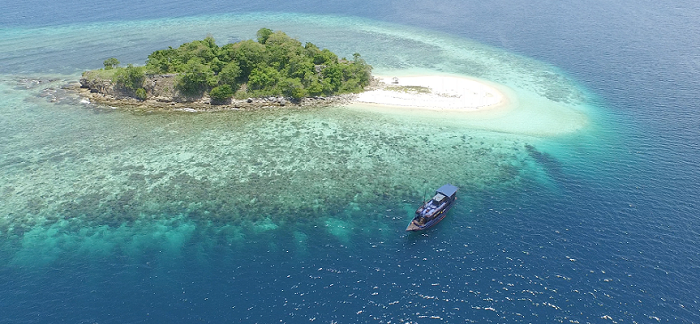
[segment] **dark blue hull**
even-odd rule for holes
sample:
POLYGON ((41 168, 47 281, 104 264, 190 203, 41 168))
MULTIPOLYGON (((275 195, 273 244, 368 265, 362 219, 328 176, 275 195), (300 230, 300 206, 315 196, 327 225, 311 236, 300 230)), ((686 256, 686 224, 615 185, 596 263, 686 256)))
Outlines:
POLYGON ((442 210, 438 211, 434 217, 423 225, 418 225, 415 221, 421 216, 416 216, 409 225, 405 231, 420 231, 428 229, 436 225, 446 217, 448 212, 452 207, 456 198, 449 202, 442 210))

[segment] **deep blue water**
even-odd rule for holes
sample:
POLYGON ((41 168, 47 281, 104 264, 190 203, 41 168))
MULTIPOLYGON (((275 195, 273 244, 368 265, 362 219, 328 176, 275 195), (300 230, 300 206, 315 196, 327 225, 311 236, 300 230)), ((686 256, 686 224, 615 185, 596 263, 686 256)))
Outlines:
MULTIPOLYGON (((516 185, 466 185, 457 205, 443 223, 424 235, 405 235, 406 213, 421 197, 390 193, 351 213, 359 223, 340 217, 343 208, 329 208, 330 217, 342 223, 321 223, 288 214, 280 226, 290 230, 230 229, 217 220, 209 227, 206 214, 188 211, 192 221, 145 221, 105 224, 95 215, 66 206, 54 207, 67 216, 86 219, 89 229, 31 225, 18 234, 5 231, 0 239, 0 323, 77 323, 304 322, 451 323, 472 322, 655 323, 700 323, 700 290, 696 281, 700 271, 700 120, 700 4, 684 0, 673 4, 648 1, 588 2, 572 4, 549 1, 530 3, 501 0, 493 2, 429 1, 282 1, 256 5, 248 3, 169 1, 103 3, 26 1, 3 5, 0 28, 27 30, 40 27, 83 26, 113 22, 177 18, 223 13, 279 12, 357 17, 435 31, 486 44, 556 66, 586 89, 596 109, 586 130, 543 140, 528 155, 542 175, 525 174, 516 185)), ((49 147, 54 133, 41 133, 58 120, 64 128, 78 127, 72 141, 89 142, 82 134, 94 134, 87 122, 72 124, 53 116, 81 116, 82 109, 46 108, 29 100, 10 101, 9 95, 2 100, 3 150, 32 150, 31 146, 11 146, 29 136, 36 147, 49 147), (31 122, 11 123, 16 113, 31 117, 31 122)), ((82 64, 95 69, 94 63, 63 50, 69 65, 12 57, 11 68, 0 68, 5 80, 46 71, 69 74, 82 64)), ((110 113, 103 123, 136 122, 146 117, 110 113)), ((129 207, 179 217, 185 208, 129 207)), ((100 154, 131 151, 107 140, 100 154)), ((3 160, 3 172, 17 172, 13 161, 3 160)), ((2 184, 3 204, 9 204, 10 190, 2 184)), ((112 206, 99 212, 131 215, 112 206)), ((124 132, 141 136, 144 131, 136 126, 124 132)), ((24 216, 8 213, 4 219, 19 219, 24 216)), ((74 157, 52 156, 58 163, 74 157)), ((51 164, 27 161, 43 167, 51 164)), ((204 130, 197 138, 208 137, 204 130)))

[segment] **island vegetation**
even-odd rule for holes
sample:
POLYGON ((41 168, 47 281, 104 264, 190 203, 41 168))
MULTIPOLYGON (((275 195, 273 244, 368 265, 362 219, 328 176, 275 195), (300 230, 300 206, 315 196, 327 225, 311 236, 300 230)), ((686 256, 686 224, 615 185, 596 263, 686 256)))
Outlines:
POLYGON ((140 100, 145 100, 151 96, 161 96, 167 90, 169 96, 194 100, 209 97, 211 103, 227 103, 232 98, 240 99, 279 96, 296 100, 307 97, 329 96, 360 92, 370 84, 372 67, 364 61, 358 53, 353 54, 352 59, 340 58, 328 49, 321 49, 309 41, 304 44, 281 31, 262 28, 257 33, 257 40, 246 40, 219 46, 211 36, 183 44, 176 48, 171 47, 151 53, 143 67, 130 64, 120 68, 120 62, 115 58, 105 59, 103 69, 84 72, 81 83, 93 92, 103 92, 108 88, 140 100), (166 76, 170 81, 168 89, 156 89, 156 84, 166 76), (108 85, 95 86, 95 80, 110 81, 108 85))

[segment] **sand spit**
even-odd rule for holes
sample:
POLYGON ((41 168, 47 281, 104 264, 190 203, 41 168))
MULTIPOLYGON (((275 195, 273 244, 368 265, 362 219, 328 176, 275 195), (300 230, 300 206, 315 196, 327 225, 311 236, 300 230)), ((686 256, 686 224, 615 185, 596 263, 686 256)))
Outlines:
POLYGON ((354 102, 359 103, 389 106, 438 110, 467 111, 477 111, 495 107, 503 104, 507 101, 505 96, 498 90, 482 82, 470 78, 454 76, 440 76, 426 75, 424 76, 382 77, 375 77, 378 81, 375 88, 358 95, 354 102))

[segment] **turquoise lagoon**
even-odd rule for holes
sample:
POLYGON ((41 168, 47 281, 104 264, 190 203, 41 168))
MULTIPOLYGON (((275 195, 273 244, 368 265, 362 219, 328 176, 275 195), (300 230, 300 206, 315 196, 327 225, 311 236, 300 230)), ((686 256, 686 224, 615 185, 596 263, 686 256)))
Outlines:
POLYGON ((600 166, 618 160, 620 136, 613 130, 618 122, 604 107, 603 101, 559 68, 527 57, 441 32, 361 18, 323 15, 252 13, 89 23, 30 28, 18 27, 0 29, 0 115, 0 195, 3 276, 20 278, 3 286, 23 307, 7 307, 11 315, 21 319, 24 308, 39 321, 52 318, 46 311, 68 321, 176 322, 237 320, 255 322, 288 322, 321 320, 325 322, 520 321, 595 321, 603 317, 650 320, 655 316, 670 317, 663 311, 632 315, 615 299, 627 294, 646 303, 630 307, 637 311, 651 301, 643 292, 626 290, 635 284, 626 272, 592 256, 616 254, 600 246, 615 240, 599 211, 634 212, 636 202, 605 199, 613 191, 604 179, 619 179, 619 174, 600 166), (275 29, 348 57, 357 51, 382 75, 443 74, 470 76, 497 85, 512 101, 506 109, 467 113, 345 107, 273 109, 211 113, 164 113, 130 112, 85 103, 61 88, 78 80, 81 71, 100 67, 104 59, 115 56, 122 62, 142 63, 151 51, 212 35, 221 44, 252 38, 261 26, 275 29), (458 205, 437 229, 423 234, 405 234, 403 230, 418 205, 434 189, 447 182, 460 186, 458 205), (65 297, 78 307, 57 307, 65 297), (49 297, 38 297, 42 287, 49 287, 49 297))
MULTIPOLYGON (((3 169, 4 196, 2 230, 35 250, 36 245, 77 244, 83 249, 102 249, 104 244, 92 244, 95 236, 104 238, 108 247, 124 244, 115 233, 156 225, 165 233, 171 227, 180 235, 192 235, 193 228, 210 226, 231 228, 233 239, 251 231, 270 231, 289 236, 300 222, 327 226, 329 233, 346 238, 352 234, 337 227, 346 227, 391 228, 411 216, 409 212, 425 193, 447 181, 461 186, 466 199, 476 192, 517 188, 524 179, 548 183, 546 173, 532 156, 545 154, 534 148, 552 138, 580 137, 590 131, 592 100, 574 81, 552 66, 477 43, 434 32, 356 18, 275 14, 254 14, 73 25, 49 28, 8 30, 2 42, 11 68, 26 67, 26 75, 5 75, 3 85, 5 118, 3 122, 7 152, 3 169), (263 110, 252 112, 197 113, 130 113, 87 104, 63 92, 61 86, 78 79, 80 70, 95 68, 107 57, 116 56, 123 62, 143 62, 148 52, 212 34, 221 44, 254 37, 255 31, 264 25, 347 56, 359 51, 380 75, 453 74, 473 76, 498 84, 512 101, 507 111, 458 113, 413 110, 378 111, 344 107, 263 110), (36 62, 28 62, 12 54, 29 51, 36 62), (382 208, 367 214, 366 208, 378 203, 382 208)), ((187 239, 170 240, 163 233, 164 243, 182 245, 187 239)), ((465 206, 475 202, 464 199, 465 206)))

